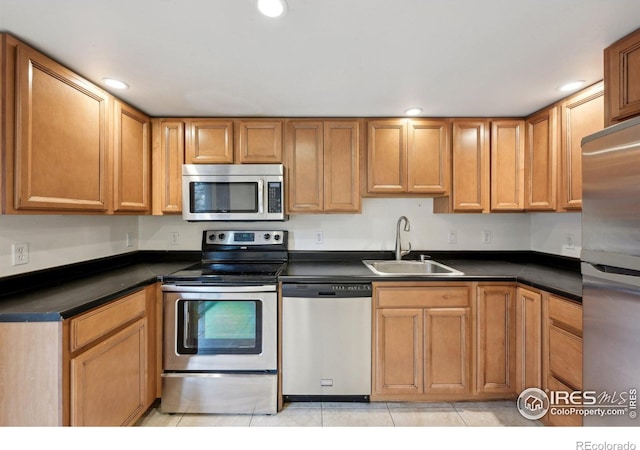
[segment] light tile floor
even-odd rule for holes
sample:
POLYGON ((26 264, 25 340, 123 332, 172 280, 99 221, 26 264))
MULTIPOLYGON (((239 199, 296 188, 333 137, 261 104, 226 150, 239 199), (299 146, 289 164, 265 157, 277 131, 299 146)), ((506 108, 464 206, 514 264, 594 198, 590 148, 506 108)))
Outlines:
POLYGON ((163 414, 154 406, 138 421, 138 426, 153 427, 427 427, 431 426, 440 427, 448 426, 459 427, 521 426, 543 426, 540 422, 526 419, 516 410, 515 401, 492 401, 488 402, 426 403, 404 403, 386 402, 364 403, 308 402, 287 403, 281 412, 275 415, 180 414, 163 414))

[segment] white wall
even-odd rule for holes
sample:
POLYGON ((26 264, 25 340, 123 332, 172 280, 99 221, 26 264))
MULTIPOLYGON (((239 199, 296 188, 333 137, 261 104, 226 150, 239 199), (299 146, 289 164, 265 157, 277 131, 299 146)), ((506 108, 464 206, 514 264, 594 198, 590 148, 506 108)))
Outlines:
POLYGON ((531 250, 560 255, 579 257, 581 237, 581 213, 491 214, 487 215, 471 214, 432 214, 432 199, 405 199, 363 199, 363 214, 308 215, 292 215, 289 221, 282 223, 187 223, 179 216, 156 217, 152 216, 0 216, 0 277, 124 253, 135 250, 200 250, 202 230, 231 228, 286 229, 290 231, 290 249, 295 250, 393 250, 397 218, 405 214, 411 222, 411 230, 403 235, 404 246, 408 240, 414 250, 531 250), (12 266, 12 244, 29 243, 29 264, 12 266), (483 230, 491 231, 491 242, 487 244, 480 242, 483 230), (449 230, 457 233, 457 244, 447 243, 449 230), (574 235, 574 249, 567 248, 568 234, 574 235), (126 247, 126 233, 133 235, 132 247, 126 247), (171 245, 171 235, 178 232, 178 245, 171 245), (322 233, 322 243, 315 242, 318 231, 322 233))
POLYGON ((46 216, 42 215, 16 216, 0 216, 0 277, 68 264, 132 251, 138 249, 138 217, 134 216, 46 216), (12 266, 12 247, 13 243, 29 243, 29 264, 12 266), (126 247, 126 233, 133 233, 132 247, 126 247))
POLYGON ((408 216, 412 229, 407 233, 403 232, 404 246, 408 240, 414 250, 529 250, 530 246, 528 214, 493 214, 489 215, 469 214, 441 215, 432 213, 432 199, 403 199, 363 199, 362 214, 303 214, 291 216, 289 221, 271 224, 231 223, 185 223, 180 216, 168 217, 140 217, 140 248, 152 250, 173 250, 177 249, 200 250, 202 230, 209 229, 243 228, 272 229, 282 228, 290 231, 290 250, 394 250, 396 223, 400 215, 408 216), (491 244, 482 244, 481 238, 483 230, 491 231, 491 244), (448 244, 448 230, 456 231, 458 244, 448 244), (179 238, 179 245, 171 245, 171 233, 177 233, 179 238), (322 243, 316 243, 317 232, 322 232, 322 243))

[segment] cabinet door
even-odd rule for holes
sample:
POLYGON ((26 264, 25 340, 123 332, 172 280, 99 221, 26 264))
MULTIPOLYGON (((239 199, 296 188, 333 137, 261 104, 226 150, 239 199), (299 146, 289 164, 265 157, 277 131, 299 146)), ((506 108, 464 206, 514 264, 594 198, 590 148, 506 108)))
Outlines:
POLYGON ((324 179, 324 212, 360 212, 360 207, 359 150, 360 135, 359 130, 360 126, 358 121, 326 121, 324 125, 324 179))
POLYGON ((184 162, 185 128, 185 123, 181 121, 154 119, 152 123, 153 147, 153 215, 172 214, 182 213, 182 166, 184 162))
POLYGON ((323 123, 319 121, 303 121, 288 121, 287 126, 287 186, 288 212, 319 212, 323 210, 324 202, 324 194, 323 129, 323 123))
POLYGON ((243 120, 236 122, 236 145, 238 154, 237 161, 240 163, 282 163, 283 139, 283 120, 243 120))
POLYGON ((616 42, 604 50, 604 65, 605 101, 606 105, 605 114, 606 126, 640 114, 640 29, 616 42))
POLYGON ((522 288, 517 288, 516 295, 516 366, 517 389, 518 393, 530 387, 542 388, 542 295, 537 292, 522 288))
POLYGON ((424 393, 461 394, 470 392, 471 378, 471 362, 469 309, 464 308, 430 308, 424 310, 424 346, 425 350, 424 371, 424 393))
POLYGON ((419 394, 423 392, 423 309, 401 309, 385 308, 376 310, 374 361, 374 385, 375 393, 382 394, 419 394))
POLYGON ((115 100, 114 117, 114 211, 118 212, 123 211, 148 212, 150 208, 150 120, 146 115, 123 103, 115 100))
POLYGON ((515 361, 516 354, 515 347, 515 288, 511 286, 482 286, 477 288, 477 388, 479 392, 512 394, 516 392, 515 373, 516 368, 515 361))
POLYGON ((526 119, 525 175, 525 210, 552 211, 556 210, 557 188, 557 165, 558 131, 558 114, 557 105, 537 113, 526 119))
POLYGON ((189 120, 187 123, 187 134, 185 159, 187 164, 209 164, 230 163, 234 163, 233 144, 233 121, 221 119, 203 119, 199 120, 189 120))
POLYGON ((489 174, 490 169, 489 162, 490 151, 489 144, 489 122, 485 120, 454 119, 452 133, 452 207, 454 212, 489 212, 489 174))
POLYGON ((15 209, 98 211, 106 211, 110 204, 108 176, 108 130, 111 96, 50 59, 21 44, 17 48, 16 86, 15 209))
POLYGON ((491 122, 491 211, 520 211, 524 209, 524 150, 525 144, 524 121, 516 120, 501 120, 491 122))
POLYGON ((446 120, 410 120, 408 124, 407 154, 408 162, 408 177, 407 181, 408 193, 440 194, 444 195, 448 193, 450 180, 450 162, 451 158, 450 145, 450 122, 446 120))
POLYGON ((579 210, 582 206, 582 153, 581 144, 582 138, 603 129, 604 123, 603 115, 604 107, 603 84, 599 83, 565 100, 561 105, 562 115, 560 165, 560 207, 569 210, 579 210))
POLYGON ((367 143, 367 192, 372 194, 379 193, 402 193, 407 191, 407 141, 407 122, 403 119, 395 120, 373 120, 368 122, 367 143))
POLYGON ((72 358, 70 371, 71 383, 70 393, 71 419, 71 426, 119 426, 129 424, 138 419, 146 408, 146 387, 147 353, 146 318, 138 321, 86 351, 72 358))

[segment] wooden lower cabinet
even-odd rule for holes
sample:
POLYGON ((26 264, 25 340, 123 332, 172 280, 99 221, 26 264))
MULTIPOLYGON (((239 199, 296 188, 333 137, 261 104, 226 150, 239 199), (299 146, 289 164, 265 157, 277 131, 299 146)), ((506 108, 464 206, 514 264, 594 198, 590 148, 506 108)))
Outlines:
POLYGON ((147 336, 147 319, 143 318, 88 350, 70 359, 71 387, 70 385, 71 426, 110 426, 132 424, 146 409, 146 394, 147 336))
POLYGON ((518 287, 516 293, 516 367, 516 382, 517 392, 521 392, 525 389, 533 387, 542 388, 542 307, 542 293, 528 288, 518 287))
POLYGON ((373 385, 372 400, 405 400, 430 400, 467 397, 471 392, 471 335, 470 286, 461 283, 446 285, 430 283, 399 283, 374 283, 373 352, 373 385))
MULTIPOLYGON (((583 345, 582 336, 582 305, 574 301, 551 294, 545 293, 543 297, 544 307, 543 332, 543 388, 546 392, 555 391, 562 391, 566 392, 581 391, 583 387, 582 370, 583 345)), ((545 425, 566 426, 582 426, 582 416, 578 414, 566 415, 547 413, 541 420, 545 425)))
POLYGON ((516 329, 515 290, 514 285, 482 285, 477 287, 476 306, 477 354, 477 371, 476 384, 478 393, 491 394, 502 394, 506 396, 514 396, 516 392, 516 344, 515 333, 516 329))

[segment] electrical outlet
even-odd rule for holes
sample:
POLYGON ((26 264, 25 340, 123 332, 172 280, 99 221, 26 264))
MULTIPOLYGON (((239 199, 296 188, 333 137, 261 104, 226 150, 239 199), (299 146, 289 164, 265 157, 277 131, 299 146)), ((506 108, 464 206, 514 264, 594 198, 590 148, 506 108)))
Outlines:
POLYGON ((571 250, 575 249, 575 235, 573 234, 567 234, 566 237, 566 248, 571 250))
POLYGON ((133 247, 133 242, 134 236, 133 232, 127 232, 126 235, 126 247, 133 247))
POLYGON ((316 231, 315 234, 315 243, 318 244, 323 244, 324 240, 323 232, 321 231, 316 231))
POLYGON ((175 246, 179 245, 179 233, 176 231, 174 231, 169 233, 170 235, 170 244, 171 246, 175 246))
POLYGON ((489 230, 483 230, 482 232, 482 236, 481 241, 483 244, 487 244, 491 243, 491 231, 489 230))
POLYGON ((29 243, 14 243, 12 247, 12 254, 13 258, 12 265, 21 265, 29 263, 29 243))
POLYGON ((450 244, 456 244, 457 242, 457 232, 454 230, 450 230, 448 231, 447 242, 450 244))

